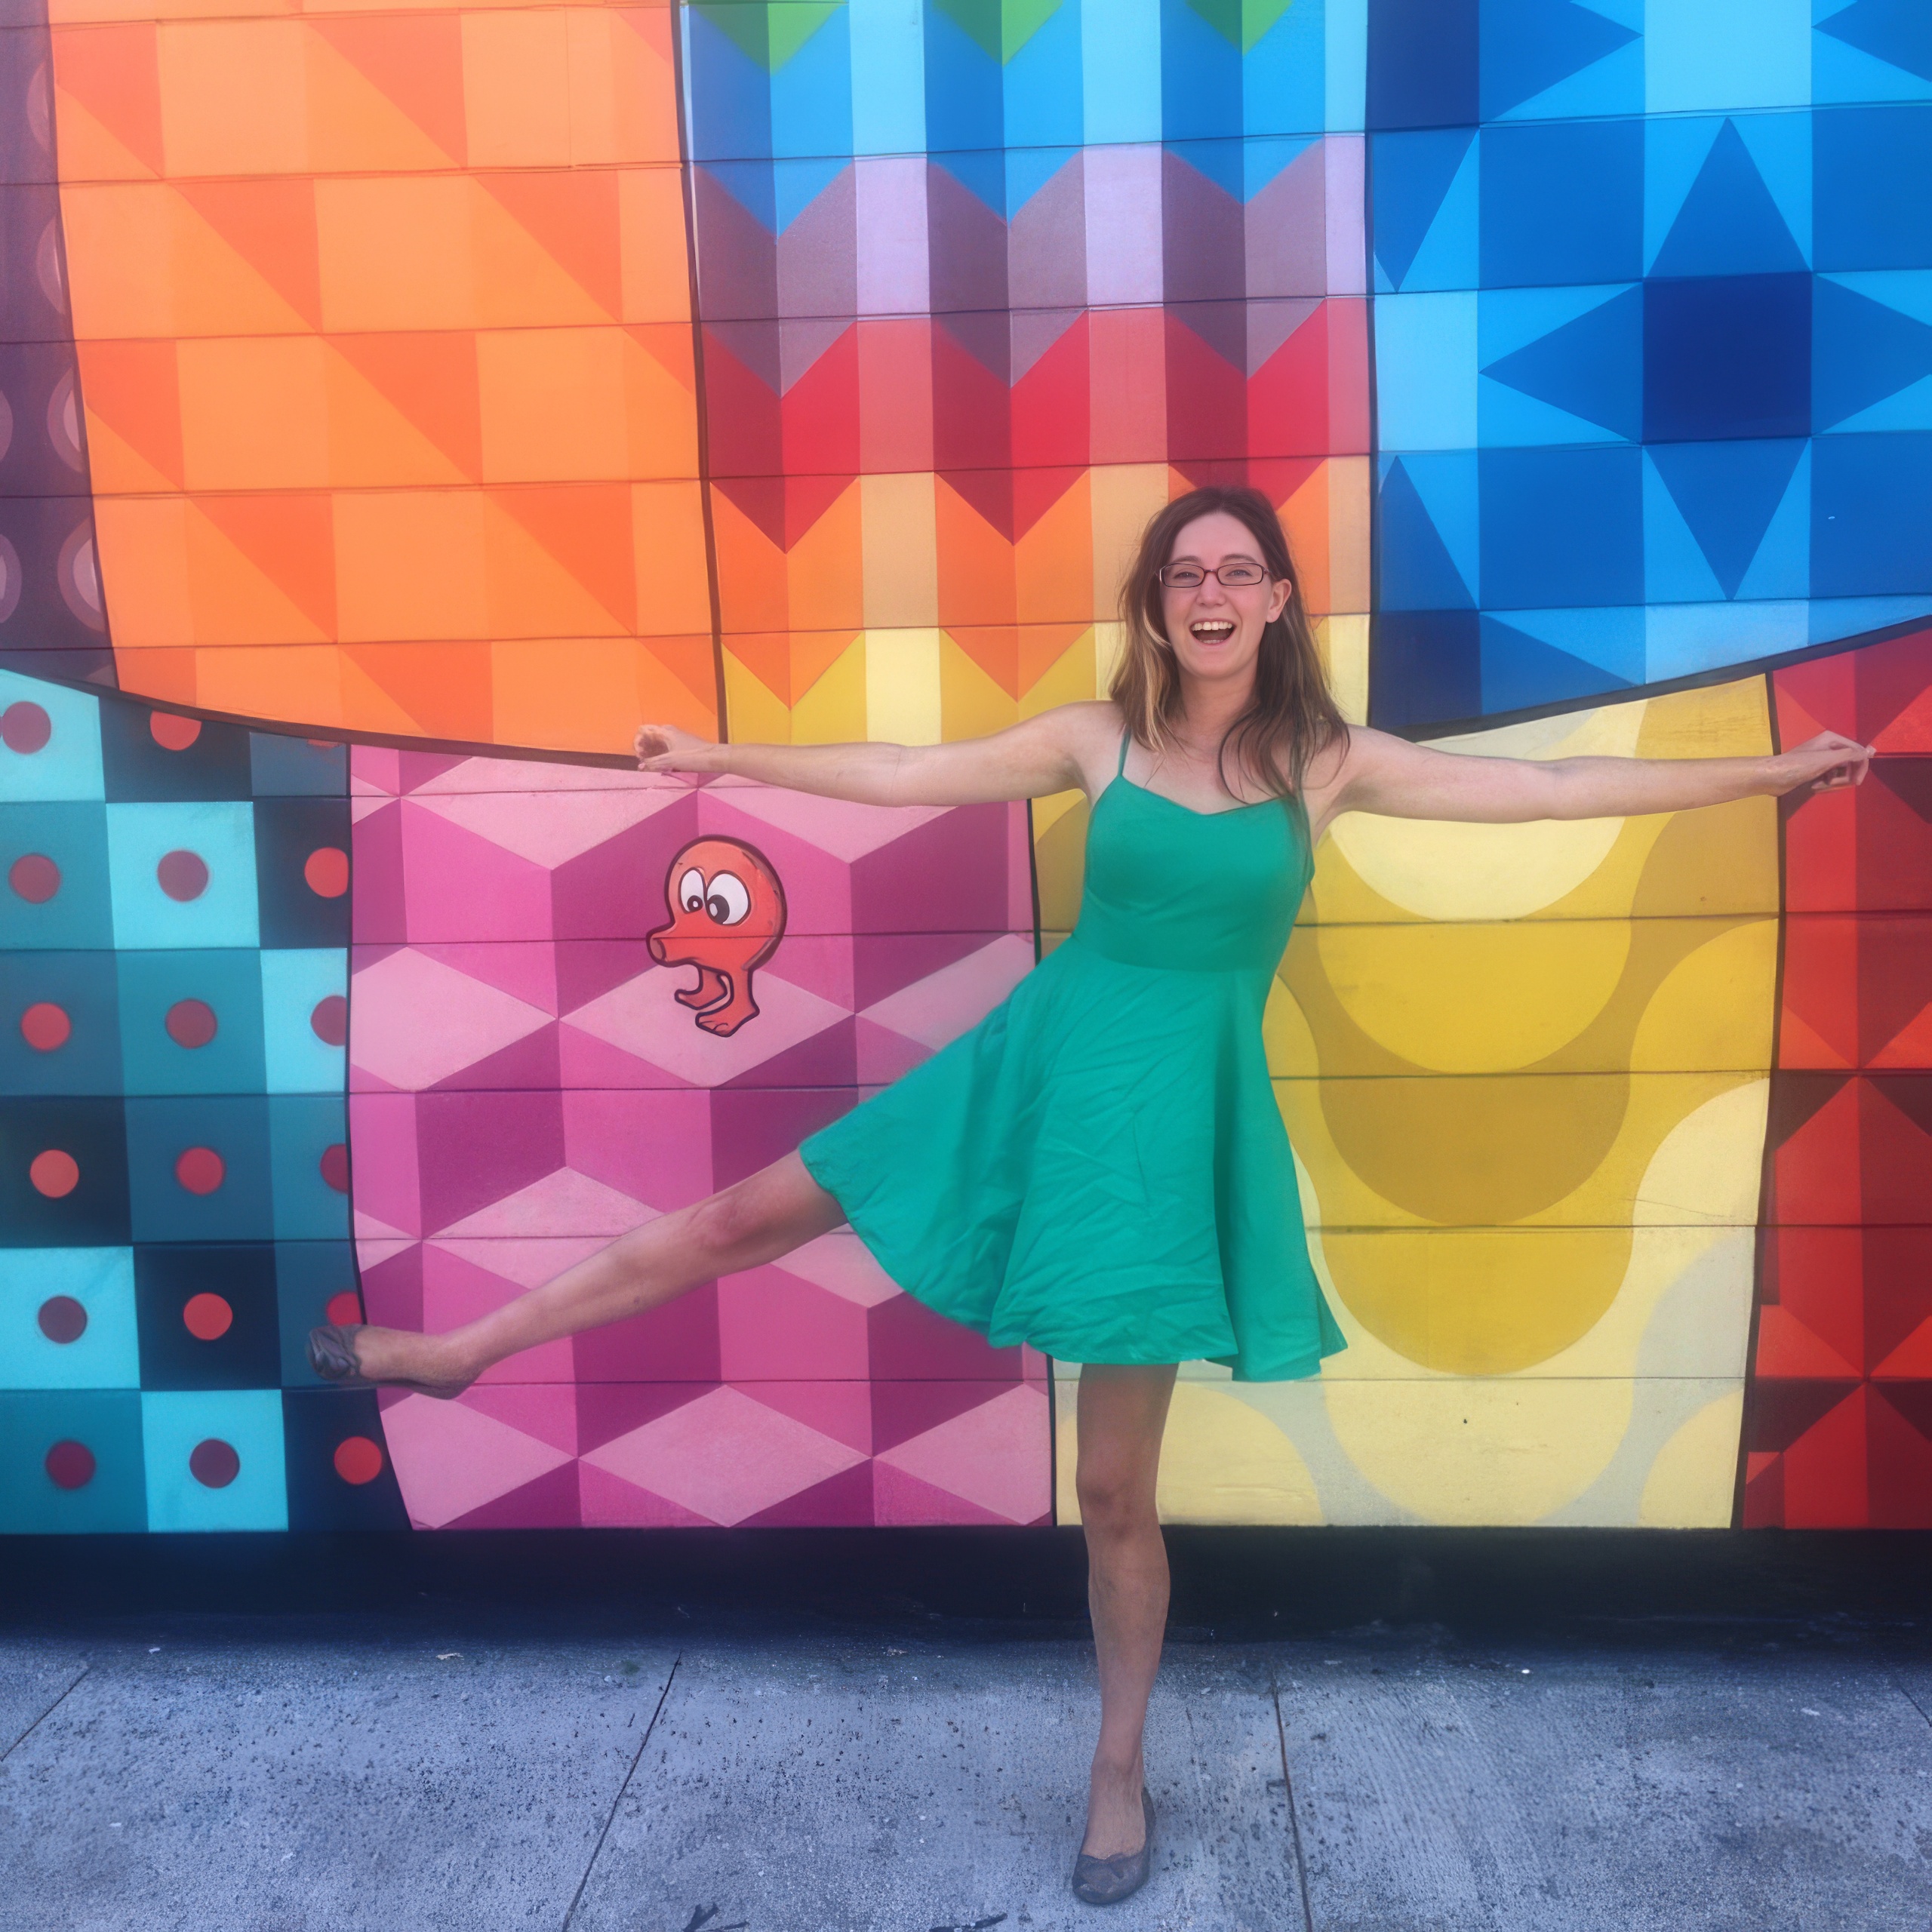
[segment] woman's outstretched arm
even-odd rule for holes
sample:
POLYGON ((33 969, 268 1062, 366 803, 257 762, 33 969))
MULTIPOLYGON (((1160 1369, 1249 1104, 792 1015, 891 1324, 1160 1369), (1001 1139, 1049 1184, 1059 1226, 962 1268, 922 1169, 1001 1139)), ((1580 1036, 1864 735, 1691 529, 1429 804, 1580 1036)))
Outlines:
POLYGON ((1419 746, 1383 733, 1358 728, 1352 732, 1348 752, 1322 790, 1326 818, 1352 809, 1397 817, 1490 823, 1621 817, 1673 811, 1799 789, 1828 790, 1863 782, 1872 752, 1870 748, 1839 734, 1826 732, 1785 752, 1759 757, 1655 759, 1587 755, 1543 761, 1445 752, 1419 746))
POLYGON ((666 773, 728 774, 804 792, 869 804, 944 806, 1024 800, 1084 786, 1097 749, 1118 738, 1118 714, 1111 704, 1091 703, 1061 706, 989 736, 930 746, 865 743, 811 746, 710 743, 672 726, 647 723, 637 733, 635 749, 640 769, 666 773))

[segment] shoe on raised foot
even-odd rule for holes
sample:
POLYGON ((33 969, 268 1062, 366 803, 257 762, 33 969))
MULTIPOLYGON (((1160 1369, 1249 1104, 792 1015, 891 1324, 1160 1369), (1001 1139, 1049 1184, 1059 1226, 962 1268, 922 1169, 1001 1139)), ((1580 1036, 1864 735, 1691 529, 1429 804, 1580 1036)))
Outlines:
POLYGON ((470 1383, 431 1383, 403 1378, 369 1379, 362 1373, 355 1347, 355 1337, 368 1324, 329 1324, 312 1327, 306 1340, 306 1357, 318 1377, 341 1388, 361 1389, 393 1386, 445 1401, 454 1398, 469 1386, 470 1383))

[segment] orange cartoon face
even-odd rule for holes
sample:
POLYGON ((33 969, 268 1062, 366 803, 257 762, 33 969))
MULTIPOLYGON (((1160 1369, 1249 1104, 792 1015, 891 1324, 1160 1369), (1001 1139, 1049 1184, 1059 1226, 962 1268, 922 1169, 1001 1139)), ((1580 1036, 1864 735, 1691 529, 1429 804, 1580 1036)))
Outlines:
POLYGON ((773 866, 757 850, 737 839, 706 836, 687 844, 672 859, 665 888, 672 922, 648 936, 651 956, 661 964, 695 966, 697 983, 675 994, 679 1002, 694 1009, 699 1027, 724 1037, 734 1032, 758 1013, 751 992, 752 973, 774 953, 786 928, 786 908, 783 888, 773 866))

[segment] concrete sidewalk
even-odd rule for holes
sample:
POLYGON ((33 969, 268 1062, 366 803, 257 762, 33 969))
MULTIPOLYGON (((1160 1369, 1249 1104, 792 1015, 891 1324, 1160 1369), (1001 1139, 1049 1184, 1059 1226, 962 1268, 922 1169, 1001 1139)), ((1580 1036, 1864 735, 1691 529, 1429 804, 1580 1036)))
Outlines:
POLYGON ((416 1615, 162 1619, 0 1636, 0 1926, 9 1932, 337 1932, 543 1927, 599 1932, 937 1932, 940 1927, 1232 1932, 1922 1932, 1932 1921, 1932 1669, 1916 1634, 1757 1625, 1489 1644, 1426 1629, 1251 1645, 1171 1644, 1149 1727, 1150 1781, 1161 1819, 1156 1875, 1141 1896, 1100 1919, 1068 1894, 1094 1707, 1091 1652, 1080 1642, 948 1625, 724 1632, 694 1616, 635 1635, 425 1604, 416 1615))

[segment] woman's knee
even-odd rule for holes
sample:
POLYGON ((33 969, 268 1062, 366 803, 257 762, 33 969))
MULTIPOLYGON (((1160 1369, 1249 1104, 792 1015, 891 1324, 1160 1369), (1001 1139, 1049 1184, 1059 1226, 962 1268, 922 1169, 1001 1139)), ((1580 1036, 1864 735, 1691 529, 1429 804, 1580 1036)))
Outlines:
POLYGON ((1083 1525, 1104 1533, 1120 1533, 1158 1523, 1154 1472, 1135 1461, 1109 1459, 1080 1464, 1076 1471, 1075 1487, 1083 1525))

